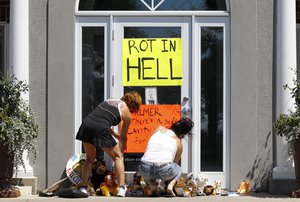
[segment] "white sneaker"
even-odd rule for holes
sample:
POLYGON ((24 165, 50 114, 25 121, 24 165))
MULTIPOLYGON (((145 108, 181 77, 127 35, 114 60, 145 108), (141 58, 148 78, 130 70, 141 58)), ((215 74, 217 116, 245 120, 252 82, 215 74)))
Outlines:
POLYGON ((118 191, 117 196, 120 197, 125 197, 125 196, 127 189, 126 185, 121 185, 118 189, 118 191))
POLYGON ((88 194, 87 188, 85 187, 80 187, 80 189, 79 190, 84 193, 87 194, 88 194))

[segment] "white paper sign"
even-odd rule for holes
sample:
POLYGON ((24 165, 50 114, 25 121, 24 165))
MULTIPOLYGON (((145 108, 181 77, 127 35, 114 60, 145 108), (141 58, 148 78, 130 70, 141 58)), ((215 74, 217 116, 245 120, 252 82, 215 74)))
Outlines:
POLYGON ((145 92, 146 104, 158 104, 157 101, 157 88, 155 87, 147 87, 146 89, 145 87, 145 92))

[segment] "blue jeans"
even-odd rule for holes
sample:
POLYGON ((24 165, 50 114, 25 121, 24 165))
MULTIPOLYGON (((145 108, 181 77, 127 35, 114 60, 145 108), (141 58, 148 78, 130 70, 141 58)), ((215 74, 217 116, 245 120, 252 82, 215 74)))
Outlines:
POLYGON ((139 171, 145 180, 150 180, 161 179, 162 181, 166 181, 174 179, 176 179, 178 182, 180 178, 182 173, 181 167, 177 164, 173 162, 156 164, 157 163, 149 163, 141 162, 139 166, 139 171))

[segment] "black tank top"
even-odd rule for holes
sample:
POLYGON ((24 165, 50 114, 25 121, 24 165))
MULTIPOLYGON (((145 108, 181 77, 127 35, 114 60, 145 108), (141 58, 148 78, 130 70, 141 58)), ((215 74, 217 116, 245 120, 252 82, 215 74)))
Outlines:
POLYGON ((103 111, 107 113, 103 113, 102 116, 104 118, 110 123, 108 124, 115 126, 119 124, 121 120, 121 116, 118 107, 118 103, 122 102, 124 101, 118 100, 113 100, 111 103, 109 99, 108 101, 104 101, 97 106, 103 111))

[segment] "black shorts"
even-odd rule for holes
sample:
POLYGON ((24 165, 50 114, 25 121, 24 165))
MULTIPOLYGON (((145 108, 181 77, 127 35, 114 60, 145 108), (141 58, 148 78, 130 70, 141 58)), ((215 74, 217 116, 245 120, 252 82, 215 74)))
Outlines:
POLYGON ((77 133, 76 138, 78 140, 89 143, 101 148, 106 147, 113 147, 118 144, 117 143, 115 139, 113 137, 110 131, 111 124, 106 121, 106 120, 102 118, 102 114, 106 112, 101 109, 102 108, 96 107, 96 109, 85 118, 82 123, 77 133))

